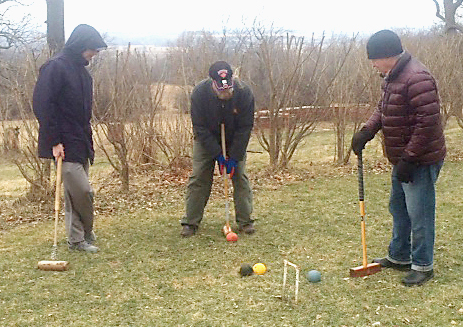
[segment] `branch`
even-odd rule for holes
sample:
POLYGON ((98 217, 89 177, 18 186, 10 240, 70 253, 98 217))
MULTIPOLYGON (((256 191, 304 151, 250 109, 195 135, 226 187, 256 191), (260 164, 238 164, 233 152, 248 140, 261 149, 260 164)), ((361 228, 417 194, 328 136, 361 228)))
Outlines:
POLYGON ((440 10, 440 6, 437 0, 433 0, 434 4, 435 2, 436 8, 436 17, 437 17, 445 22, 445 18, 441 15, 440 10))
POLYGON ((0 0, 0 5, 7 2, 13 2, 20 3, 18 1, 14 0, 0 0))

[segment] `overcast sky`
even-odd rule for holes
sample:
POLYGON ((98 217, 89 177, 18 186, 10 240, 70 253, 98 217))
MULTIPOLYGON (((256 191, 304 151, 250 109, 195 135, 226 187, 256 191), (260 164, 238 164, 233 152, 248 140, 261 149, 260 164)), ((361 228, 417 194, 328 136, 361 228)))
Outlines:
MULTIPOLYGON (((85 23, 93 26, 102 33, 115 38, 122 36, 134 42, 148 36, 164 36, 172 38, 184 31, 194 31, 198 30, 219 31, 225 26, 232 29, 245 25, 250 26, 255 19, 269 26, 272 22, 275 27, 287 29, 301 35, 319 34, 324 31, 328 34, 335 33, 359 33, 370 34, 383 28, 410 28, 419 29, 428 28, 439 21, 435 15, 435 6, 433 0, 298 0, 281 0, 275 1, 237 0, 227 1, 223 0, 207 1, 163 0, 159 1, 147 0, 131 0, 127 1, 107 0, 65 0, 65 30, 67 38, 77 24, 85 23)), ((31 14, 42 30, 46 31, 46 0, 22 0, 22 2, 31 5, 20 10, 31 14)))

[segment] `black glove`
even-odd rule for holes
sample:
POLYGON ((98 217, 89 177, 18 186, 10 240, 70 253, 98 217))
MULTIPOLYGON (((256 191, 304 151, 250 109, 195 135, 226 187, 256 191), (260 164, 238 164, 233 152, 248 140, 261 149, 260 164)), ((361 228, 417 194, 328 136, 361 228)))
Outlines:
POLYGON ((352 148, 354 152, 357 156, 361 153, 364 148, 366 143, 371 140, 374 136, 367 128, 363 127, 362 129, 354 134, 352 140, 352 148))
POLYGON ((402 159, 397 163, 396 168, 397 177, 400 182, 406 183, 413 182, 413 173, 417 167, 417 165, 411 162, 402 159))

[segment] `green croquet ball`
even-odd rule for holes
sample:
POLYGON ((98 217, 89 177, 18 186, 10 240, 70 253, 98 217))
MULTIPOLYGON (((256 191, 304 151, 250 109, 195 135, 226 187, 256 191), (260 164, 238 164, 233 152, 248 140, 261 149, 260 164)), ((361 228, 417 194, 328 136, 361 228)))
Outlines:
POLYGON ((249 264, 242 264, 240 268, 239 272, 242 277, 247 276, 249 276, 253 274, 254 273, 253 270, 252 266, 249 264))
POLYGON ((307 274, 307 278, 310 282, 315 283, 320 282, 321 280, 321 273, 319 271, 315 270, 310 270, 307 274))

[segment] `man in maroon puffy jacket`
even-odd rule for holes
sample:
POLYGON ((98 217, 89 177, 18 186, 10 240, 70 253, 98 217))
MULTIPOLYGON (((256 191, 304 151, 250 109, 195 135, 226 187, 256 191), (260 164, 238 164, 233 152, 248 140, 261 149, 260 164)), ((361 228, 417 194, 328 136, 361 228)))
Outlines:
POLYGON ((352 141, 353 152, 359 155, 368 141, 372 139, 379 130, 383 132, 387 157, 393 166, 392 175, 392 188, 390 196, 389 209, 393 217, 393 229, 387 257, 372 260, 385 268, 390 268, 410 272, 402 279, 402 283, 408 286, 421 285, 433 277, 433 253, 435 234, 435 185, 446 153, 445 142, 441 121, 439 97, 435 80, 426 67, 408 53, 403 51, 400 39, 393 31, 383 30, 371 36, 367 44, 368 58, 384 78, 382 86, 382 96, 378 106, 372 115, 360 131, 354 134, 352 141))

